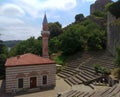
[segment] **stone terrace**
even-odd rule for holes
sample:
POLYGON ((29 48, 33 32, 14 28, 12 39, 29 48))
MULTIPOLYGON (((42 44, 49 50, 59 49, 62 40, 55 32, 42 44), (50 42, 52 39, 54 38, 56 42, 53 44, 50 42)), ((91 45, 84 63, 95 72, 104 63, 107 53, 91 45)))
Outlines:
POLYGON ((76 56, 72 56, 74 57, 73 60, 68 63, 68 66, 59 73, 58 72, 58 76, 62 77, 68 84, 72 86, 75 85, 87 83, 89 83, 93 81, 102 77, 101 74, 96 74, 94 68, 94 64, 99 64, 103 67, 105 67, 109 69, 111 69, 115 68, 115 66, 113 62, 114 58, 107 52, 94 52, 90 53, 92 52, 88 53, 89 52, 85 53, 83 53, 79 58, 79 56, 78 54, 76 58, 76 56))
POLYGON ((75 90, 71 90, 63 94, 61 97, 75 97, 73 96, 78 97, 120 97, 120 84, 117 84, 112 87, 109 87, 105 89, 105 90, 101 88, 101 90, 97 91, 99 90, 94 91, 96 90, 90 91, 83 91, 75 90))

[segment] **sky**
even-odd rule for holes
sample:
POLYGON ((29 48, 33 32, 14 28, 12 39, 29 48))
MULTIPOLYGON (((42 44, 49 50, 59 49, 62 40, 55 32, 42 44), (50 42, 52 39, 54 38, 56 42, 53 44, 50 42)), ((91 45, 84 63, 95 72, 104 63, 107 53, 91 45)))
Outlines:
MULTIPOLYGON (((57 21, 64 27, 75 21, 74 18, 76 14, 84 13, 84 16, 88 16, 90 13, 90 5, 96 1, 94 0, 0 0, 0 40, 25 40, 33 36, 36 38, 40 36, 41 36, 42 24, 43 18, 45 13, 46 13, 48 21, 49 22, 57 22, 57 21)), ((113 0, 115 1, 117 0, 113 0)))

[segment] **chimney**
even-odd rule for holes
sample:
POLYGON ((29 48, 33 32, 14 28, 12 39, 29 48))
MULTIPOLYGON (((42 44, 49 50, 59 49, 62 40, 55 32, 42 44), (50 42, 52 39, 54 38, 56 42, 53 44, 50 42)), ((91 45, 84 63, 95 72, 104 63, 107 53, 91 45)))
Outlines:
POLYGON ((20 55, 17 55, 17 59, 21 58, 20 57, 20 55))

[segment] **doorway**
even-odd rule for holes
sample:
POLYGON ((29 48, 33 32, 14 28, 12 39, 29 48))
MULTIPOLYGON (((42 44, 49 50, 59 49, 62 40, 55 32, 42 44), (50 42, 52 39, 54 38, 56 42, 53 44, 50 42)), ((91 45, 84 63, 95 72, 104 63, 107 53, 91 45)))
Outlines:
POLYGON ((31 77, 30 80, 30 88, 35 88, 36 86, 36 77, 31 77))

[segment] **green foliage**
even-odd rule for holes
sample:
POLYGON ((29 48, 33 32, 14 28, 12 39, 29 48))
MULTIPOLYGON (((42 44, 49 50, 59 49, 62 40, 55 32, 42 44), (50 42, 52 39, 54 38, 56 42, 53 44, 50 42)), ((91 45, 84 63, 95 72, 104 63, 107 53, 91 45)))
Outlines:
POLYGON ((8 48, 4 45, 2 41, 0 39, 0 76, 4 76, 5 74, 5 62, 7 58, 8 52, 8 48))
POLYGON ((55 53, 57 53, 60 49, 60 41, 58 37, 54 37, 50 39, 49 44, 49 50, 50 54, 55 53))
POLYGON ((27 39, 29 40, 23 41, 19 43, 14 47, 10 50, 9 55, 9 56, 13 56, 20 55, 26 53, 31 53, 39 55, 42 53, 42 41, 34 38, 35 37, 30 37, 32 38, 27 39))
POLYGON ((107 13, 103 11, 95 10, 97 11, 94 11, 93 15, 97 17, 102 17, 107 18, 107 13))
POLYGON ((82 47, 83 45, 83 37, 81 36, 80 29, 83 27, 79 28, 80 27, 77 23, 76 25, 74 25, 70 27, 62 34, 60 38, 61 42, 60 46, 61 48, 61 49, 65 55, 73 54, 74 53, 78 51, 80 51, 84 48, 82 47))
POLYGON ((111 3, 106 4, 105 9, 107 12, 109 9, 109 8, 113 3, 114 2, 109 2, 111 3))
POLYGON ((98 73, 101 67, 100 68, 100 64, 94 64, 95 72, 98 73))
POLYGON ((108 68, 100 66, 100 64, 94 64, 94 66, 96 73, 102 73, 104 75, 109 75, 110 74, 110 70, 108 68))
POLYGON ((52 38, 59 35, 63 32, 61 27, 62 27, 60 23, 58 22, 54 22, 56 23, 49 23, 48 25, 50 33, 50 38, 52 38))
POLYGON ((85 20, 78 23, 75 23, 66 28, 62 34, 58 37, 59 43, 60 45, 59 46, 60 50, 64 53, 62 54, 68 55, 73 54, 79 51, 86 50, 98 50, 105 49, 106 47, 106 34, 104 30, 101 30, 99 26, 95 23, 90 20, 91 19, 85 18, 87 19, 83 19, 85 20))
POLYGON ((67 56, 61 54, 61 55, 55 57, 54 60, 57 64, 64 65, 65 65, 65 61, 67 58, 67 56))
POLYGON ((105 37, 105 32, 103 31, 101 31, 97 29, 93 30, 93 31, 90 36, 88 40, 88 46, 90 50, 101 50, 105 48, 105 41, 106 41, 104 37, 105 37))
POLYGON ((115 2, 108 7, 108 10, 117 18, 119 18, 120 16, 120 0, 116 1, 118 2, 115 2))
POLYGON ((110 74, 110 70, 108 68, 102 67, 101 66, 100 72, 104 75, 109 75, 110 74))
POLYGON ((75 22, 82 22, 80 21, 84 20, 84 15, 82 14, 77 14, 75 17, 75 22))

